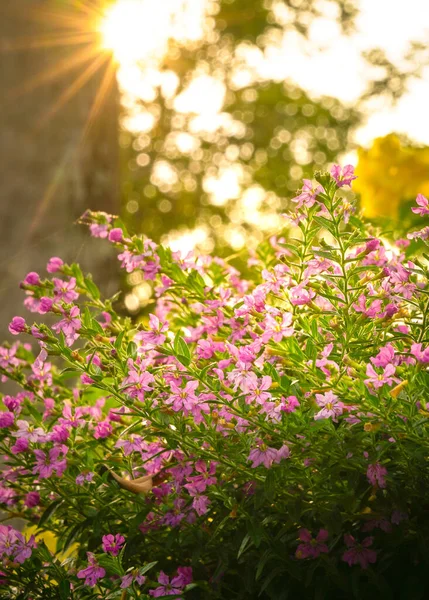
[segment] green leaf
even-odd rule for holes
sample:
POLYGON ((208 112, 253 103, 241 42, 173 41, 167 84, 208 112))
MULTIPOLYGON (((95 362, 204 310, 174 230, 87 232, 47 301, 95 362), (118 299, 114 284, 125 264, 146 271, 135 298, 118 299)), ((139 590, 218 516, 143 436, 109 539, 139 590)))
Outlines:
POLYGON ((100 300, 100 293, 98 288, 91 278, 88 277, 84 279, 84 284, 91 297, 96 300, 100 300))
POLYGON ((173 345, 175 354, 177 358, 184 364, 188 365, 191 360, 191 355, 188 344, 184 340, 180 335, 179 331, 175 337, 173 345), (187 361, 185 364, 180 358, 180 357, 186 361, 187 361))
POLYGON ((68 600, 70 597, 70 590, 71 592, 70 582, 66 580, 62 580, 60 583, 59 588, 59 594, 61 599, 68 600))
POLYGON ((114 343, 114 346, 116 350, 119 350, 121 348, 122 344, 125 334, 125 329, 118 334, 118 335, 114 343))
POLYGON ((237 555, 237 559, 244 553, 247 548, 251 543, 251 539, 249 534, 246 534, 243 539, 241 544, 237 555))
POLYGON ((45 510, 40 519, 38 524, 38 528, 41 528, 48 521, 63 502, 63 499, 58 499, 51 503, 45 510))
POLYGON ((137 346, 134 342, 130 341, 127 347, 127 356, 132 358, 134 360, 137 356, 137 346))
POLYGON ((158 561, 154 561, 154 562, 149 563, 140 569, 139 570, 140 575, 144 575, 146 573, 153 567, 158 563, 158 561))

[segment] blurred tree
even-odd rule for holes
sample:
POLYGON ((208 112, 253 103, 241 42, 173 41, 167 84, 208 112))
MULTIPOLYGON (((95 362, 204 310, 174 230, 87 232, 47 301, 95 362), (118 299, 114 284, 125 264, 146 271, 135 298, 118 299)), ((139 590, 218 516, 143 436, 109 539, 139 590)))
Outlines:
MULTIPOLYGON (((201 39, 183 43, 170 39, 169 50, 160 65, 157 77, 152 73, 142 77, 140 84, 130 79, 132 71, 122 77, 124 100, 121 141, 126 175, 123 179, 124 218, 131 229, 139 228, 157 241, 166 231, 175 230, 176 235, 194 229, 181 239, 181 248, 196 246, 203 251, 212 249, 215 244, 220 254, 241 249, 246 243, 259 241, 276 229, 278 222, 273 212, 287 206, 287 200, 299 186, 302 178, 310 175, 315 166, 323 167, 349 148, 351 131, 359 123, 360 112, 332 98, 313 99, 289 82, 276 80, 274 75, 263 75, 256 65, 283 34, 286 27, 305 36, 314 18, 320 14, 320 3, 315 0, 291 0, 284 2, 261 0, 230 0, 205 2, 207 12, 201 39)), ((345 32, 351 31, 356 10, 354 2, 339 0, 329 3, 337 7, 338 20, 345 32)), ((169 240, 174 242, 175 234, 170 232, 169 240)))
POLYGON ((3 333, 10 318, 18 309, 23 299, 17 284, 29 270, 43 270, 50 255, 60 255, 65 260, 72 260, 83 253, 87 266, 99 269, 108 278, 107 271, 99 268, 104 262, 101 245, 88 243, 86 235, 72 223, 88 207, 117 213, 119 209, 118 94, 114 73, 108 56, 102 57, 96 47, 94 29, 87 11, 82 12, 78 2, 57 2, 53 0, 3 0, 0 9, 0 40, 1 58, 0 81, 0 171, 1 189, 0 212, 0 320, 3 333))

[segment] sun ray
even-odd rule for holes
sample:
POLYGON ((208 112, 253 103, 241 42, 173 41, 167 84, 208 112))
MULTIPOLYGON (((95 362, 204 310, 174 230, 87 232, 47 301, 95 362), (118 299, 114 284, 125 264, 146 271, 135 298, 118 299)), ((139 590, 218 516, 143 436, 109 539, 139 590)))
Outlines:
POLYGON ((30 92, 38 87, 51 81, 63 75, 95 57, 100 55, 100 52, 97 46, 93 45, 94 46, 87 47, 78 52, 59 61, 45 70, 40 72, 33 77, 18 88, 10 90, 9 94, 11 98, 17 97, 30 92))
POLYGON ((78 93, 78 92, 90 79, 107 59, 106 55, 102 54, 95 58, 95 59, 74 81, 69 87, 67 87, 57 100, 40 120, 37 129, 43 128, 48 121, 74 96, 78 93))
POLYGON ((84 132, 84 136, 86 135, 99 114, 105 99, 115 79, 116 73, 116 66, 111 58, 108 63, 100 85, 98 89, 87 120, 84 132))
POLYGON ((44 36, 29 36, 13 39, 11 38, 7 39, 0 49, 1 53, 15 52, 21 50, 27 50, 59 46, 65 46, 87 44, 94 41, 94 32, 81 32, 79 33, 59 34, 57 33, 44 36))

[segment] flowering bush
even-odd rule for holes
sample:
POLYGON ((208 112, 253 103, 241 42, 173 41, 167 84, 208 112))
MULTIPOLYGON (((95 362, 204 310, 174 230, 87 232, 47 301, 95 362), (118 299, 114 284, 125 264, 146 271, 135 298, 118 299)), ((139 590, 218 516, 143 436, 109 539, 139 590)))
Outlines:
MULTIPOLYGON (((93 235, 113 243, 127 272, 138 270, 153 284, 156 301, 147 323, 136 323, 114 312, 115 298, 103 300, 91 277, 55 256, 46 267, 52 279, 31 272, 22 283, 27 309, 51 319, 53 324, 30 324, 22 317, 14 317, 9 330, 24 341, 0 347, 0 372, 4 381, 16 382, 21 390, 2 397, 4 409, 0 414, 2 463, 0 499, 4 516, 25 518, 31 531, 0 525, 0 550, 3 560, 0 593, 3 598, 35 599, 148 598, 156 597, 241 599, 258 598, 314 598, 427 598, 429 462, 428 418, 429 308, 427 256, 412 256, 415 241, 386 238, 355 216, 349 187, 354 178, 352 167, 334 167, 330 174, 316 174, 317 183, 306 180, 282 233, 249 254, 247 279, 225 259, 177 254, 140 236, 130 236, 114 216, 88 212, 82 218, 93 235), (33 355, 31 339, 41 348, 33 355)), ((415 213, 429 214, 428 201, 421 195, 415 213)), ((409 236, 426 240, 429 227, 409 236)))

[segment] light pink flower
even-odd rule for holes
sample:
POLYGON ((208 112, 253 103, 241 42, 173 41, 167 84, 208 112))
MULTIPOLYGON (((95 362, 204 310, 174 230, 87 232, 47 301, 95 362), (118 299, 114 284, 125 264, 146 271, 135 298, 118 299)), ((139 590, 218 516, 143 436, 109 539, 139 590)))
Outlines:
POLYGON ((429 202, 427 198, 421 194, 418 194, 416 200, 417 205, 418 203, 418 207, 414 207, 410 210, 416 214, 418 214, 422 216, 425 215, 429 214, 429 202))
POLYGON ((354 175, 354 167, 351 165, 347 165, 343 168, 339 165, 335 164, 331 169, 330 173, 335 180, 338 186, 341 187, 345 185, 350 186, 352 181, 358 177, 354 175))
POLYGON ((312 181, 307 179, 303 179, 304 184, 300 194, 291 200, 297 203, 297 208, 301 208, 303 205, 308 208, 311 208, 315 203, 318 195, 324 192, 323 186, 319 185, 314 186, 312 181))
POLYGON ((369 377, 364 382, 368 388, 372 388, 377 389, 381 387, 385 384, 392 386, 395 379, 393 376, 396 370, 395 366, 391 364, 387 364, 382 374, 377 373, 372 365, 368 363, 366 371, 366 375, 369 377))
POLYGON ((319 407, 323 407, 314 417, 315 420, 326 419, 332 417, 333 422, 337 422, 337 417, 343 413, 344 408, 344 404, 338 400, 338 397, 331 391, 323 394, 316 394, 316 401, 319 407))

